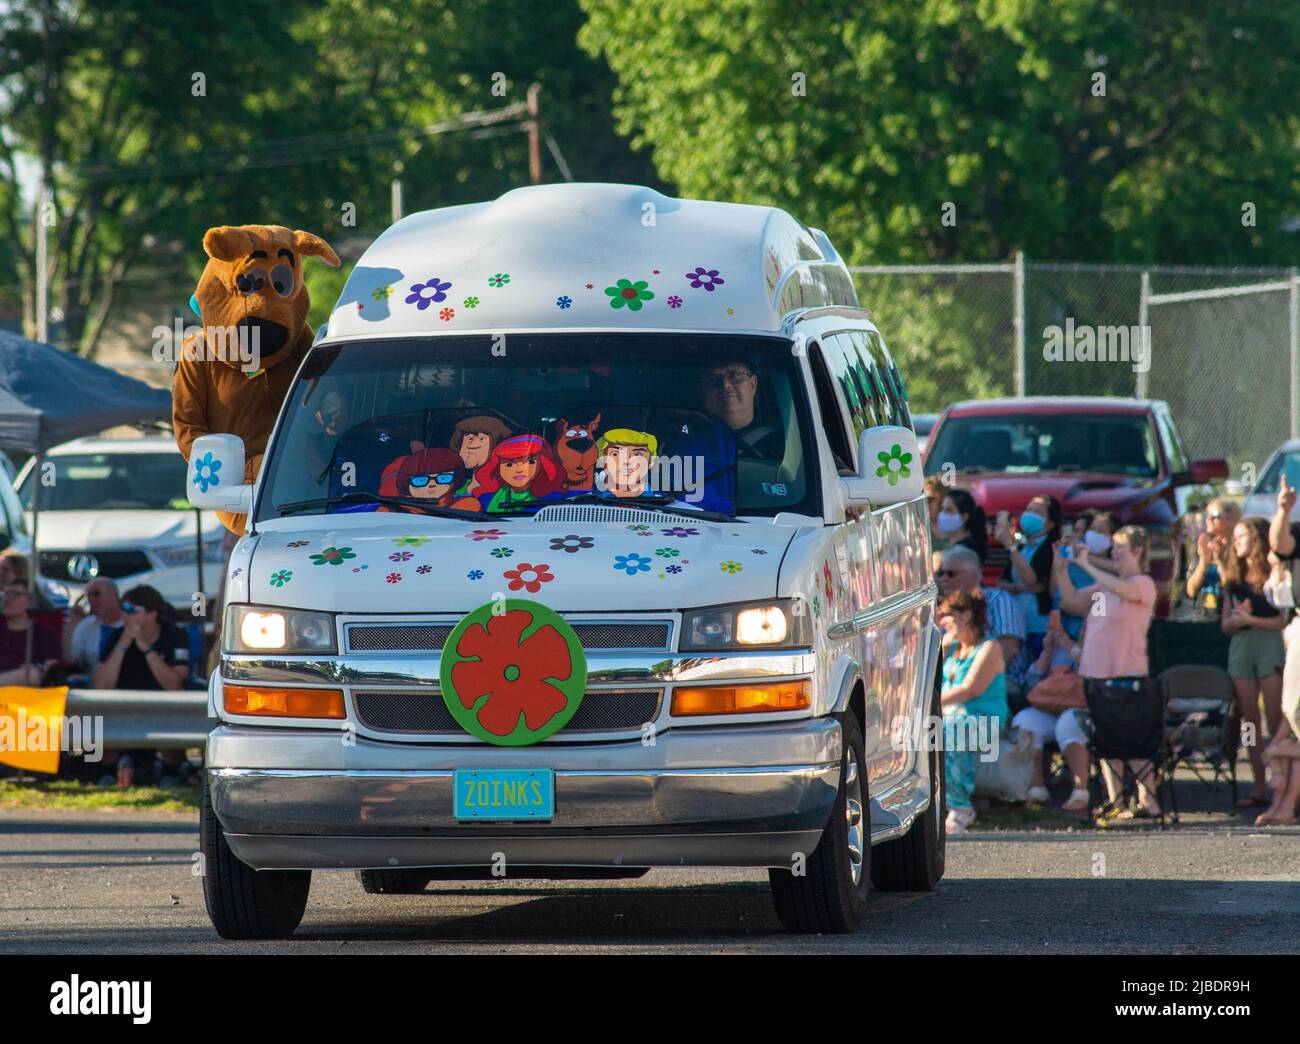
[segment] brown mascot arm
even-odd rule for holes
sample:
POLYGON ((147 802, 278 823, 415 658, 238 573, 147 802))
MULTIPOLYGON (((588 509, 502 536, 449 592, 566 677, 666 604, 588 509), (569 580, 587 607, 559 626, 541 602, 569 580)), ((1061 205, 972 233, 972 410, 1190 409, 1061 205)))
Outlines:
POLYGON ((172 423, 177 445, 188 462, 192 441, 211 432, 207 415, 207 370, 204 362, 191 359, 188 352, 182 352, 173 381, 173 406, 172 423))

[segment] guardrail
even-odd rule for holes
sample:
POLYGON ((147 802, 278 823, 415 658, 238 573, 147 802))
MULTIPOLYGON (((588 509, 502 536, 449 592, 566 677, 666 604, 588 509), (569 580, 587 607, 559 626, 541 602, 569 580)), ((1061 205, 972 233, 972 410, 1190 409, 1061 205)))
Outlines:
POLYGON ((70 689, 67 697, 65 717, 102 717, 102 744, 105 749, 129 748, 180 749, 204 746, 208 733, 216 724, 216 720, 208 717, 207 692, 192 690, 159 691, 70 689))

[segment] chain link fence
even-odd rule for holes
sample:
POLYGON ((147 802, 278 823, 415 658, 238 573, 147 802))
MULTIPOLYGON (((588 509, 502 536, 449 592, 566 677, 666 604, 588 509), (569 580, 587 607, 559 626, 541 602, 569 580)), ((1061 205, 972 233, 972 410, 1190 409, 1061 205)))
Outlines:
POLYGON ((1021 256, 1008 264, 861 266, 852 269, 862 303, 870 310, 907 375, 914 412, 937 412, 956 400, 1021 395, 1137 396, 1168 400, 1192 455, 1226 457, 1235 469, 1247 461, 1258 465, 1300 426, 1300 351, 1296 344, 1296 305, 1300 284, 1288 269, 1110 265, 1028 262, 1021 256))

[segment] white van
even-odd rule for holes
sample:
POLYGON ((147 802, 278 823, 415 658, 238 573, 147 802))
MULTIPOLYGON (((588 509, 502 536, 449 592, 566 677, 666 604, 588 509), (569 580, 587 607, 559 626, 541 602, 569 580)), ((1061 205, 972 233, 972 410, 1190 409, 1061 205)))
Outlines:
POLYGON ((360 260, 286 399, 256 485, 241 486, 243 447, 233 435, 208 435, 192 446, 190 499, 203 507, 249 513, 249 527, 230 559, 221 666, 209 686, 212 715, 202 816, 208 913, 225 938, 287 936, 302 919, 313 870, 355 869, 368 892, 421 892, 433 878, 637 877, 651 867, 768 867, 779 917, 796 932, 851 931, 863 917, 869 890, 933 890, 944 871, 942 754, 905 740, 937 713, 938 639, 921 468, 902 379, 826 235, 773 208, 676 199, 633 185, 571 184, 517 189, 492 202, 409 215, 380 236, 360 260))

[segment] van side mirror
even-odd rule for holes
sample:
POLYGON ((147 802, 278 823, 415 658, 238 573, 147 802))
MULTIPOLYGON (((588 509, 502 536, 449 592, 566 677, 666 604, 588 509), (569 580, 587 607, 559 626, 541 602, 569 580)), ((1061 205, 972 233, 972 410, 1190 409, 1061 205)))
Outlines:
POLYGON ((858 503, 866 502, 877 507, 910 501, 923 493, 922 461, 917 438, 914 432, 901 426, 886 425, 869 428, 860 435, 858 447, 859 476, 842 479, 846 500, 858 503))
POLYGON ((242 439, 232 434, 210 434, 195 439, 191 446, 186 488, 190 502, 194 507, 246 515, 252 511, 253 486, 244 482, 245 466, 245 452, 242 439))

